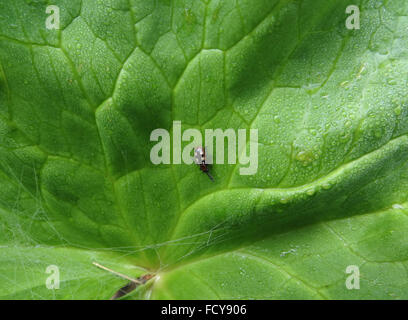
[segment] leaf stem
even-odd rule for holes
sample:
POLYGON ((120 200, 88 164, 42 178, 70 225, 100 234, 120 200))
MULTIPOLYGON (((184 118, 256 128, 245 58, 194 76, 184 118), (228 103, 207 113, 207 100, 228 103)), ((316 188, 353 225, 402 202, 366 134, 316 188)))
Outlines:
POLYGON ((94 265, 99 268, 109 272, 115 275, 130 281, 137 284, 143 284, 143 282, 139 280, 135 279, 121 273, 117 272, 102 265, 96 262, 93 262, 93 266, 94 265))

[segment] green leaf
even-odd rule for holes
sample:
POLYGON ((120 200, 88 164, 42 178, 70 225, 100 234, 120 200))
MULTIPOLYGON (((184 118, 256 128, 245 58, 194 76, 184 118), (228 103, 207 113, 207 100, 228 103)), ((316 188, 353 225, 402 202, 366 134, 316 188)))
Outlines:
POLYGON ((132 279, 154 276, 124 298, 148 299, 408 299, 408 32, 408 4, 403 0, 272 0, 55 0, 5 0, 0 3, 0 293, 2 299, 109 299, 132 279), (211 167, 214 183, 193 164, 152 165, 150 133, 159 127, 171 131, 174 120, 182 121, 182 129, 258 129, 258 171, 254 176, 239 175, 242 165, 216 164, 211 167), (360 8, 360 29, 346 29, 347 6, 353 4, 360 8), (46 29, 48 4, 60 7, 60 30, 46 29), (358 266, 360 274, 359 289, 347 289, 348 266, 358 266), (59 267, 60 289, 47 289, 48 266, 59 267))

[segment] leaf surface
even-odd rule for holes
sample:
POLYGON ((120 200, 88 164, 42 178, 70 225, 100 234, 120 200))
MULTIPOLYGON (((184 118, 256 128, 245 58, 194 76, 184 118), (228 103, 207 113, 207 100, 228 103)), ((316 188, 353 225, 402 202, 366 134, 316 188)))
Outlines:
POLYGON ((165 0, 53 1, 61 10, 61 30, 46 30, 48 0, 7 0, 0 2, 0 256, 1 268, 0 297, 23 299, 108 299, 128 281, 95 267, 93 261, 133 278, 152 273, 156 276, 130 294, 128 298, 179 299, 271 299, 335 299, 408 298, 407 194, 408 182, 408 6, 405 1, 281 0, 165 0), (182 121, 182 129, 258 129, 258 172, 250 177, 239 173, 247 165, 214 164, 211 169, 215 184, 194 165, 152 165, 150 133, 157 128, 171 129, 174 120, 182 121), (60 268, 61 289, 52 291, 45 287, 46 267, 53 264, 60 268), (347 5, 358 5, 361 12, 360 30, 348 30, 345 26, 347 5), (346 289, 346 268, 352 264, 360 268, 360 290, 346 289))

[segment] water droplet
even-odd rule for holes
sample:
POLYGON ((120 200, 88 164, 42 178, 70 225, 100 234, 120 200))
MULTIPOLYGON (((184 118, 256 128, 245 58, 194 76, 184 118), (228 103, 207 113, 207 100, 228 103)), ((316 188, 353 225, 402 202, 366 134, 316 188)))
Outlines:
POLYGON ((316 188, 312 188, 308 190, 307 189, 306 194, 309 196, 313 196, 314 195, 316 190, 314 189, 316 188))
POLYGON ((399 106, 394 109, 394 113, 398 116, 400 115, 402 110, 400 106, 399 106))
POLYGON ((296 160, 300 161, 305 165, 306 165, 310 163, 315 159, 312 151, 301 151, 299 152, 298 152, 296 156, 295 155, 296 160))
POLYGON ((293 248, 287 251, 282 251, 280 255, 280 257, 284 257, 289 254, 295 254, 296 256, 296 249, 293 248))
POLYGON ((280 201, 280 203, 284 204, 288 203, 288 199, 286 198, 281 198, 280 201))
POLYGON ((331 188, 331 184, 329 183, 325 183, 322 185, 323 189, 327 190, 331 188))

